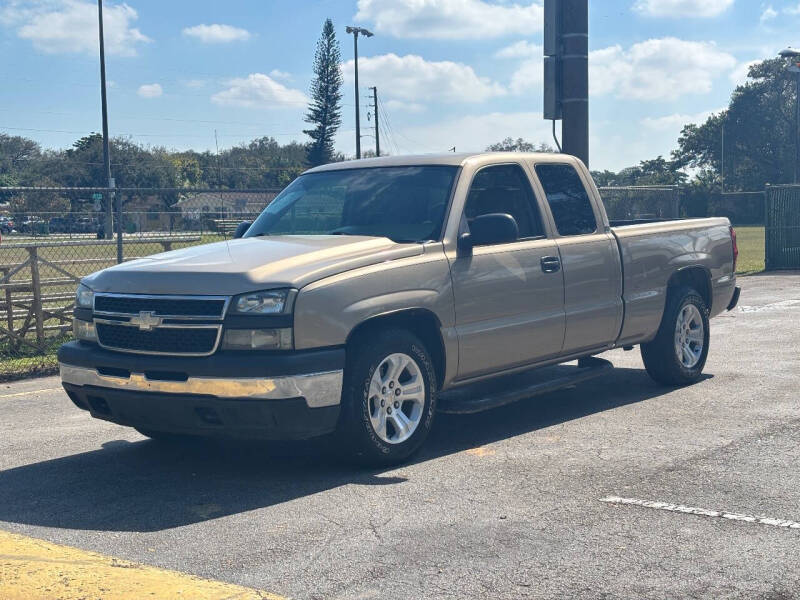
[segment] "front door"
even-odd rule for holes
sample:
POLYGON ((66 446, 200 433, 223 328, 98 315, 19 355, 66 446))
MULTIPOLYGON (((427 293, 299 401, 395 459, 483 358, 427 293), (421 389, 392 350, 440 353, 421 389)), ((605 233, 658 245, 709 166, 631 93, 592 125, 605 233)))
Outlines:
POLYGON ((470 221, 480 215, 492 213, 507 213, 517 221, 521 237, 515 242, 474 247, 473 256, 456 258, 451 265, 455 299, 456 328, 459 340, 459 379, 469 378, 518 366, 557 356, 562 350, 565 326, 563 277, 559 267, 557 243, 548 237, 527 175, 519 164, 491 165, 478 171, 473 179, 465 206, 462 227, 468 228, 470 221))

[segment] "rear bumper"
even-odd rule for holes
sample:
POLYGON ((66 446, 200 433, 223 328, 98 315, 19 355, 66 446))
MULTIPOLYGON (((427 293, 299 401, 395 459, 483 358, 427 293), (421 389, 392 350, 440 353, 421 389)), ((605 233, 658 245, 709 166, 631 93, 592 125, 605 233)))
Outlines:
POLYGON ((299 439, 313 437, 333 431, 338 420, 345 352, 341 349, 279 354, 253 353, 222 353, 202 358, 188 358, 130 355, 103 350, 93 345, 72 342, 63 346, 59 352, 60 371, 64 387, 75 405, 98 418, 129 426, 163 432, 269 439, 299 439))
POLYGON ((738 304, 740 296, 741 290, 740 286, 736 286, 733 295, 727 308, 728 311, 733 310, 738 304))

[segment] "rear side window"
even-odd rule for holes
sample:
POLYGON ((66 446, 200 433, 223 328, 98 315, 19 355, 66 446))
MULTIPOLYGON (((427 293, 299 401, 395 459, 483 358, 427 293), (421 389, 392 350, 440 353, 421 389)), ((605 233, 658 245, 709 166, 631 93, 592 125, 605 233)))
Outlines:
POLYGON ((591 203, 581 178, 571 165, 563 164, 541 164, 534 167, 544 190, 549 205, 559 234, 564 236, 590 234, 595 232, 597 228, 596 220, 591 203))
POLYGON ((466 202, 465 213, 468 223, 478 216, 494 213, 505 213, 510 215, 516 220, 519 230, 520 239, 543 237, 545 233, 542 222, 528 178, 520 166, 515 164, 486 167, 477 172, 473 179, 466 202))

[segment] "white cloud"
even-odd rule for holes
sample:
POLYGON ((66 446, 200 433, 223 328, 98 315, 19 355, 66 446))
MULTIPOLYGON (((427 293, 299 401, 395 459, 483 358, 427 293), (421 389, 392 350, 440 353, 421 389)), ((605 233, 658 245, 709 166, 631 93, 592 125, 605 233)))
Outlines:
POLYGON ((641 120, 641 124, 648 129, 660 132, 673 132, 677 135, 683 127, 688 124, 703 124, 711 115, 723 112, 724 108, 714 110, 704 111, 694 114, 682 114, 678 113, 657 117, 647 117, 641 120))
POLYGON ((590 90, 593 95, 613 94, 617 97, 641 100, 672 100, 685 95, 710 93, 715 78, 734 68, 737 62, 733 56, 717 49, 713 42, 702 42, 686 41, 674 38, 660 38, 635 44, 626 50, 618 45, 590 52, 590 90))
POLYGON ((420 103, 410 102, 405 102, 398 100, 389 100, 383 104, 387 110, 393 111, 400 111, 414 113, 420 113, 425 111, 426 107, 420 103))
POLYGON ((519 58, 523 59, 512 76, 509 88, 514 94, 521 94, 540 88, 543 81, 543 48, 527 41, 520 41, 502 48, 495 53, 494 57, 504 59, 519 58))
MULTIPOLYGON (((96 56, 99 46, 97 4, 80 0, 30 0, 26 2, 12 1, 0 10, 0 21, 6 25, 17 27, 17 34, 20 38, 30 40, 37 49, 46 53, 81 53, 96 56)), ((104 6, 104 33, 105 49, 108 54, 120 56, 135 56, 138 45, 152 41, 138 29, 132 26, 139 16, 136 11, 126 3, 118 4, 108 4, 104 6)))
POLYGON ((289 80, 293 78, 290 73, 282 71, 277 69, 273 69, 269 74, 273 79, 278 79, 289 80))
POLYGON ((633 7, 635 11, 646 16, 659 17, 674 17, 678 18, 689 17, 697 17, 702 18, 715 17, 725 12, 734 4, 734 0, 637 0, 633 7))
POLYGON ((205 87, 208 81, 201 79, 190 79, 188 80, 183 80, 182 83, 185 86, 192 89, 199 89, 205 87))
POLYGON ((800 15, 800 4, 796 5, 798 6, 788 7, 783 10, 784 13, 792 15, 800 15))
POLYGON ((163 95, 163 90, 161 85, 157 83, 147 84, 141 85, 138 89, 137 93, 140 97, 148 99, 155 98, 159 97, 163 95))
POLYGON ((295 89, 288 88, 265 74, 259 73, 253 73, 244 78, 235 78, 226 82, 228 88, 213 95, 211 99, 215 104, 226 106, 235 106, 253 108, 297 107, 306 105, 308 100, 304 93, 295 89))
POLYGON ((376 31, 400 38, 469 39, 505 37, 517 34, 529 35, 542 29, 543 11, 541 0, 518 3, 500 3, 481 0, 358 0, 358 11, 354 18, 357 21, 374 23, 376 31))
POLYGON ((229 25, 221 24, 202 24, 185 28, 182 31, 183 35, 194 38, 204 43, 227 43, 237 41, 247 41, 252 37, 251 33, 247 30, 229 25))
POLYGON ((494 53, 494 58, 528 58, 537 57, 541 58, 543 55, 543 47, 531 43, 526 40, 523 40, 502 48, 494 53))
POLYGON ((741 63, 730 73, 729 77, 730 81, 736 85, 744 85, 748 80, 748 74, 750 67, 763 61, 763 59, 759 59, 741 63))
MULTIPOLYGON (((505 95, 506 91, 501 85, 487 78, 478 76, 469 65, 448 61, 428 61, 417 55, 398 56, 392 53, 378 56, 359 58, 359 73, 361 81, 368 81, 377 86, 385 98, 415 102, 424 101, 434 101, 454 103, 461 102, 481 102, 494 97, 505 95)), ((343 70, 346 80, 353 82, 353 59, 343 63, 343 70)))
POLYGON ((760 23, 763 24, 777 17, 779 13, 774 9, 772 5, 768 5, 763 11, 760 17, 760 23))

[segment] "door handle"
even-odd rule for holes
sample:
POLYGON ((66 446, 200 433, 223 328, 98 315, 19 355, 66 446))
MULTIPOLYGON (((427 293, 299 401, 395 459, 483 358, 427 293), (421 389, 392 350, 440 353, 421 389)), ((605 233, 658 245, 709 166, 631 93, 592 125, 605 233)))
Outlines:
POLYGON ((555 256, 546 256, 541 258, 540 264, 543 272, 548 273, 552 273, 560 271, 560 259, 555 256))

